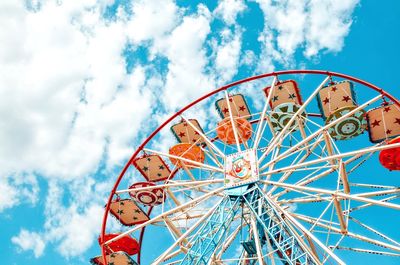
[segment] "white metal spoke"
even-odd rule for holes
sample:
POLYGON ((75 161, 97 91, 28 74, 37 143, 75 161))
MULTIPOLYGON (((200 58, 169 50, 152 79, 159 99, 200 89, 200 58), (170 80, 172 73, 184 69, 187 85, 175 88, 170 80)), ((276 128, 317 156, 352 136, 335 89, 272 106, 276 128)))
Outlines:
POLYGON ((151 186, 136 188, 121 190, 116 191, 116 194, 120 194, 124 193, 142 191, 147 190, 151 190, 157 188, 167 188, 181 186, 188 186, 190 187, 194 185, 196 188, 197 184, 201 186, 206 185, 218 183, 222 183, 224 181, 221 179, 212 179, 210 180, 189 181, 179 181, 181 182, 174 181, 170 181, 170 182, 166 184, 162 184, 151 186))
MULTIPOLYGON (((306 138, 299 142, 291 148, 287 150, 279 156, 277 158, 278 160, 293 152, 294 151, 300 146, 306 143, 322 133, 324 131, 328 130, 328 129, 342 121, 348 117, 349 117, 358 111, 365 108, 366 107, 381 99, 381 96, 379 95, 370 100, 363 104, 357 107, 356 108, 337 119, 324 126, 317 130, 306 138)), ((262 170, 266 168, 272 162, 270 162, 266 164, 259 170, 262 170)))
POLYGON ((161 256, 156 259, 155 263, 152 264, 156 265, 164 261, 166 256, 179 244, 184 240, 185 240, 188 235, 201 224, 205 221, 206 218, 212 214, 214 210, 218 207, 218 204, 215 205, 215 206, 211 208, 208 212, 193 225, 175 241, 161 256))
POLYGON ((211 148, 217 152, 222 158, 225 158, 225 154, 211 141, 210 140, 206 135, 193 124, 192 123, 189 119, 185 118, 182 114, 181 117, 181 118, 195 130, 202 138, 203 139, 207 142, 207 145, 211 146, 211 148))
POLYGON ((367 225, 362 223, 362 222, 358 220, 353 217, 349 216, 349 219, 354 222, 366 229, 381 237, 386 240, 398 246, 400 246, 400 243, 394 240, 388 236, 378 231, 367 225))
POLYGON ((232 112, 231 105, 230 103, 228 94, 226 90, 225 91, 225 98, 227 103, 229 114, 230 119, 232 126, 234 134, 235 142, 236 140, 237 150, 240 151, 241 151, 238 135, 237 129, 236 126, 236 122, 233 117, 232 112))
POLYGON ((388 256, 396 257, 400 257, 400 253, 396 253, 390 252, 373 250, 367 249, 355 248, 351 247, 337 246, 336 249, 341 250, 345 250, 362 253, 372 254, 388 256))
POLYGON ((391 208, 398 210, 400 210, 400 205, 399 205, 392 203, 384 202, 363 197, 355 195, 356 194, 347 194, 342 192, 322 189, 316 188, 306 187, 289 184, 279 183, 277 182, 264 180, 263 182, 267 184, 280 186, 281 187, 298 191, 305 191, 314 192, 322 194, 327 194, 335 196, 340 198, 356 200, 357 201, 371 203, 375 205, 391 208))
POLYGON ((270 152, 278 140, 285 137, 285 134, 288 129, 300 114, 304 112, 305 109, 308 105, 315 97, 319 92, 320 90, 330 78, 328 75, 301 106, 298 110, 297 113, 296 111, 288 122, 280 132, 271 142, 264 154, 260 157, 259 161, 259 165, 263 160, 270 152))
POLYGON ((365 154, 371 152, 389 149, 400 147, 400 143, 396 143, 394 144, 386 145, 367 148, 361 149, 354 151, 344 153, 325 157, 311 161, 309 161, 302 163, 274 170, 271 171, 266 173, 260 174, 261 175, 273 174, 283 172, 294 169, 305 168, 310 165, 316 164, 334 159, 337 159, 351 156, 355 156, 361 154, 365 154))
POLYGON ((177 160, 178 160, 201 167, 203 169, 207 169, 209 170, 223 173, 225 171, 221 168, 219 168, 205 164, 195 161, 179 156, 177 156, 161 152, 149 149, 146 148, 145 151, 151 153, 167 157, 177 160))
POLYGON ((103 244, 107 245, 121 238, 126 235, 138 230, 148 225, 160 220, 164 217, 180 211, 184 209, 189 207, 193 207, 197 204, 222 191, 225 189, 222 187, 201 196, 197 198, 180 205, 175 208, 169 210, 143 223, 136 226, 105 242, 103 244))
MULTIPOLYGON (((256 135, 253 146, 253 149, 257 149, 258 147, 259 142, 261 138, 261 134, 265 127, 263 127, 263 125, 268 107, 270 103, 271 98, 275 88, 275 85, 277 78, 275 75, 271 84, 269 93, 267 97, 267 99, 264 105, 264 107, 261 113, 261 115, 258 126, 256 131, 256 135)), ((268 122, 264 123, 267 124, 268 124, 268 122)))
POLYGON ((280 210, 291 223, 310 238, 331 257, 338 263, 343 265, 345 264, 341 259, 328 248, 317 238, 308 230, 302 225, 285 210, 283 209, 277 205, 272 201, 270 201, 271 204, 275 205, 276 208, 280 210))
MULTIPOLYGON (((400 252, 400 247, 380 241, 363 236, 357 234, 352 232, 346 232, 345 236, 365 242, 370 244, 379 246, 385 248, 400 252)), ((328 230, 332 230, 334 232, 338 234, 342 234, 340 228, 337 228, 320 222, 316 222, 316 225, 320 227, 328 230)), ((291 215, 294 217, 300 220, 310 223, 314 223, 314 220, 310 219, 309 217, 297 215, 291 215)))

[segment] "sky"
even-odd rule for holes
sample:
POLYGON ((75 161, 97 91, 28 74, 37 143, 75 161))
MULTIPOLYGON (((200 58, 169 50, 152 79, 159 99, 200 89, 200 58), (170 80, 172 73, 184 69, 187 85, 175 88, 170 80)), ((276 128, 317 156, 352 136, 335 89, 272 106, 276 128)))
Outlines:
POLYGON ((59 0, 1 0, 0 5, 0 243, 3 264, 87 264, 89 259, 99 253, 97 242, 105 200, 119 172, 139 143, 167 117, 196 98, 222 85, 250 76, 275 70, 304 68, 329 70, 359 77, 377 85, 399 98, 398 77, 400 12, 400 2, 395 0, 380 1, 338 0, 255 0, 251 1, 233 0, 216 1, 96 0, 67 1, 59 0))

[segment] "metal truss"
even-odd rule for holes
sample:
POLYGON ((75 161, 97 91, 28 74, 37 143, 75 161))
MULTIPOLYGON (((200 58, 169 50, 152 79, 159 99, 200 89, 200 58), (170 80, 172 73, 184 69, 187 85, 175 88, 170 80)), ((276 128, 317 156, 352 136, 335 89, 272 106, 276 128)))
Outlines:
MULTIPOLYGON (((267 240, 284 264, 293 265, 319 264, 315 257, 304 243, 303 238, 299 236, 284 218, 282 214, 270 203, 270 201, 257 184, 255 184, 240 196, 226 196, 214 212, 200 229, 195 240, 180 264, 202 265, 209 263, 214 252, 227 232, 234 218, 242 207, 247 207, 250 211, 257 223, 258 238, 256 240, 263 245, 267 244, 267 240)), ((248 254, 251 256, 257 256, 255 249, 254 252, 248 254)), ((252 249, 251 245, 247 244, 248 249, 252 249)))
POLYGON ((186 264, 190 265, 197 264, 208 264, 215 249, 220 243, 222 239, 225 235, 231 223, 238 212, 241 208, 240 206, 241 202, 240 197, 233 198, 227 196, 219 205, 201 228, 192 246, 180 264, 186 264))

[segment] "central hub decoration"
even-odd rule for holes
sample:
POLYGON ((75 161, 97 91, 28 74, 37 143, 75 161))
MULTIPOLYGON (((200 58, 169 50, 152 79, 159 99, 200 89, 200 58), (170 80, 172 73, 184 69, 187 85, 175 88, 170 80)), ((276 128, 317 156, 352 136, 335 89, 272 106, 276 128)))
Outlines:
POLYGON ((252 183, 258 181, 259 177, 258 172, 257 162, 257 158, 255 150, 251 149, 226 156, 225 167, 225 176, 224 180, 225 188, 228 189, 237 187, 252 183))

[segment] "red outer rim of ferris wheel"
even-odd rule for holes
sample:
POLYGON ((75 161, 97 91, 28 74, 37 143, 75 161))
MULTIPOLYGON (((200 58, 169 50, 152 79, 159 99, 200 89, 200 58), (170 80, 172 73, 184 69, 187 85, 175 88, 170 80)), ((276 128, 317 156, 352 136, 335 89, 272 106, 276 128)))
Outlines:
MULTIPOLYGON (((377 86, 358 78, 348 75, 340 73, 320 70, 285 70, 281 71, 277 71, 254 76, 237 81, 221 87, 195 100, 184 107, 171 116, 148 136, 136 150, 126 164, 116 180, 109 196, 104 212, 100 237, 102 255, 104 264, 107 264, 104 243, 104 238, 108 215, 110 209, 110 205, 121 180, 129 167, 137 156, 151 139, 163 128, 178 116, 191 107, 217 93, 238 85, 260 79, 269 77, 294 74, 304 74, 327 75, 327 76, 343 78, 363 85, 376 91, 382 95, 382 97, 386 97, 392 101, 395 104, 400 107, 400 102, 390 94, 377 86)), ((147 227, 143 227, 140 232, 139 245, 140 249, 137 258, 138 263, 140 264, 141 254, 141 247, 145 229, 147 227)), ((151 213, 153 207, 149 207, 148 215, 151 213)))

